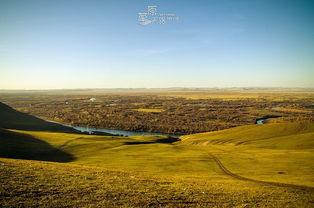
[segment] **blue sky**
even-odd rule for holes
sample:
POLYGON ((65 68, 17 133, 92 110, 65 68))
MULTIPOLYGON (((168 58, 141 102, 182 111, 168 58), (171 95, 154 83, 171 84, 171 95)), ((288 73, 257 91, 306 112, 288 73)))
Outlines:
POLYGON ((98 0, 83 1, 77 0, 0 0, 0 89, 42 89, 87 88, 189 87, 314 87, 314 1, 308 0, 152 0, 98 0), (156 5, 159 13, 174 13, 180 19, 175 21, 167 21, 163 24, 138 25, 138 12, 145 12, 150 5, 156 5))

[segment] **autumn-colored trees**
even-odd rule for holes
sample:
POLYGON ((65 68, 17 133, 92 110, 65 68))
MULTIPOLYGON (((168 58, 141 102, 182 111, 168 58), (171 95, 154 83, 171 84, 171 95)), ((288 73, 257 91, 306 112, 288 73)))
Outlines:
POLYGON ((269 99, 259 99, 247 98, 230 100, 216 99, 195 99, 175 98, 152 95, 104 95, 94 96, 96 100, 92 102, 89 95, 55 94, 48 95, 42 94, 36 94, 32 96, 14 95, 11 94, 7 96, 1 96, 2 100, 8 104, 27 113, 46 119, 79 126, 85 126, 112 129, 169 133, 176 134, 186 134, 218 130, 243 125, 254 124, 258 118, 270 115, 295 118, 299 119, 313 120, 313 110, 308 113, 300 113, 297 111, 280 111, 276 110, 275 106, 293 106, 297 105, 301 108, 310 104, 310 100, 296 100, 292 101, 286 100, 276 101, 269 99), (149 110, 151 109, 160 109, 158 110, 149 110))

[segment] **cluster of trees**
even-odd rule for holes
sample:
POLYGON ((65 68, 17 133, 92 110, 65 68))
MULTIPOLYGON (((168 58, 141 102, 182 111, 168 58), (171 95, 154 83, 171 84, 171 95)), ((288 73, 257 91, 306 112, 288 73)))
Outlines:
MULTIPOLYGON (((85 126, 112 129, 169 133, 174 134, 186 134, 219 130, 242 125, 254 124, 257 119, 268 115, 291 116, 295 116, 296 112, 276 112, 273 106, 291 105, 297 102, 281 101, 274 101, 267 99, 251 99, 253 98, 231 100, 215 99, 194 99, 176 98, 148 95, 138 95, 134 96, 122 95, 109 95, 89 96, 85 95, 81 96, 73 95, 40 95, 42 96, 22 97, 7 98, 7 103, 18 109, 28 113, 42 118, 79 126, 85 126), (164 109, 160 112, 139 111, 136 109, 157 109, 164 109), (91 101, 89 97, 96 97, 96 100, 91 101)), ((307 115, 304 117, 312 119, 313 115, 307 115)), ((297 104, 300 106, 308 104, 300 102, 297 104)), ((301 114, 298 119, 303 116, 301 114)))

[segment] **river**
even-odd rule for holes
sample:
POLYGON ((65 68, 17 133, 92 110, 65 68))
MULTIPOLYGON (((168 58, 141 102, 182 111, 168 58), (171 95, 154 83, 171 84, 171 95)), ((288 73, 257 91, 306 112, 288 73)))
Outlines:
POLYGON ((90 134, 97 134, 97 132, 109 133, 110 134, 124 136, 134 136, 153 135, 158 135, 169 136, 175 138, 177 138, 181 136, 181 135, 168 134, 164 133, 150 132, 145 132, 127 131, 121 130, 105 129, 101 128, 83 127, 70 125, 48 120, 45 120, 48 122, 55 123, 68 127, 70 127, 77 130, 81 132, 87 132, 90 134))
MULTIPOLYGON (((68 127, 72 128, 81 132, 86 132, 90 134, 97 134, 97 132, 108 133, 113 135, 128 136, 134 136, 153 135, 158 135, 169 136, 174 138, 178 138, 183 135, 179 135, 171 134, 152 132, 140 132, 132 131, 118 130, 108 129, 98 128, 86 127, 76 126, 70 125, 48 120, 45 120, 48 122, 55 123, 68 127)), ((256 124, 265 124, 268 117, 263 117, 265 118, 258 119, 256 120, 256 124)))
POLYGON ((265 121, 265 119, 260 119, 256 121, 256 124, 265 124, 266 119, 265 121))

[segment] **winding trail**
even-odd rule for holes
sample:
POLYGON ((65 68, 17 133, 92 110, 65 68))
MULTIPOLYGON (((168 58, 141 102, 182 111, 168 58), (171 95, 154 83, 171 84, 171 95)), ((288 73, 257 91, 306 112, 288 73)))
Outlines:
POLYGON ((208 153, 209 157, 215 161, 224 174, 239 180, 254 182, 256 183, 268 185, 272 185, 280 187, 285 187, 299 189, 304 191, 313 192, 314 192, 314 187, 312 187, 300 185, 289 184, 276 182, 263 181, 247 178, 236 174, 227 169, 223 164, 217 157, 210 153, 208 153))

